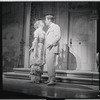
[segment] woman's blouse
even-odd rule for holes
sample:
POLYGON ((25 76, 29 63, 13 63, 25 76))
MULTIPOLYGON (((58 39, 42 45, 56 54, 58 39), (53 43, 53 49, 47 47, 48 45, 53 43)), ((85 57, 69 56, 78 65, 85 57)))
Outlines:
POLYGON ((34 38, 38 38, 38 43, 44 43, 45 36, 45 32, 41 29, 39 27, 34 33, 34 38))

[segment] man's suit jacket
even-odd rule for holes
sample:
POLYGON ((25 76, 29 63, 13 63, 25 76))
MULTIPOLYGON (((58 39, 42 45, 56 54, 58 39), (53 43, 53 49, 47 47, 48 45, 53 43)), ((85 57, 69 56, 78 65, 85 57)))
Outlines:
POLYGON ((46 33, 46 37, 45 35, 46 40, 46 53, 59 53, 59 46, 58 48, 60 37, 61 39, 61 34, 60 27, 56 24, 52 23, 46 33), (51 43, 53 44, 53 47, 49 50, 48 48, 47 50, 47 46, 51 43))

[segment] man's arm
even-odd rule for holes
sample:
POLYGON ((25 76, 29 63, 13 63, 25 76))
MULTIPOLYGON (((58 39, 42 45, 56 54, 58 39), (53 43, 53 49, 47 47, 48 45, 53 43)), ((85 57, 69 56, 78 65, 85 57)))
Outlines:
POLYGON ((50 43, 54 46, 55 46, 57 42, 61 39, 61 34, 60 27, 57 25, 56 27, 55 25, 54 34, 56 34, 55 40, 51 42, 53 43, 50 43))

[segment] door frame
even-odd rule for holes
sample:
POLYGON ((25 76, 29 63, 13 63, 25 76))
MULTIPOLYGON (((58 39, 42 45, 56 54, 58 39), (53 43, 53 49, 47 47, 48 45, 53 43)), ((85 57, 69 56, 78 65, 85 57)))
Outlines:
MULTIPOLYGON (((94 31, 95 37, 94 36, 95 39, 95 57, 94 55, 95 59, 94 57, 95 61, 95 65, 94 63, 95 69, 94 67, 93 71, 97 71, 97 70, 96 66, 97 68, 96 60, 97 46, 97 21, 98 17, 97 10, 70 10, 69 8, 68 13, 68 40, 67 38, 68 47, 70 47, 70 43, 71 43, 69 39, 70 29, 70 13, 80 12, 89 14, 90 16, 90 20, 94 20, 95 22, 95 33, 94 31), (95 12, 96 12, 96 13, 95 14, 95 12)), ((67 59, 68 61, 67 66, 69 66, 69 56, 70 48, 68 48, 68 54, 67 59)), ((73 71, 75 71, 74 69, 73 71)))

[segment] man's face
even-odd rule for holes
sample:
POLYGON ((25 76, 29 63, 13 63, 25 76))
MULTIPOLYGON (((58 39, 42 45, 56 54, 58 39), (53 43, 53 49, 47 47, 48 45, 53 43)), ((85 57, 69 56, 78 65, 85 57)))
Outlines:
POLYGON ((49 21, 47 17, 46 16, 45 22, 47 26, 49 25, 50 21, 50 19, 49 21))

